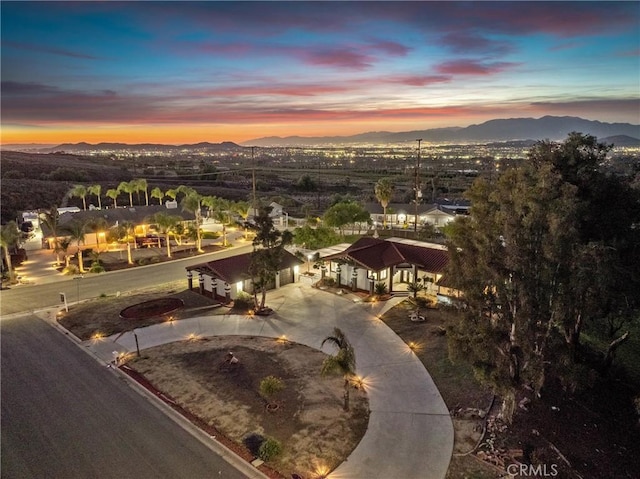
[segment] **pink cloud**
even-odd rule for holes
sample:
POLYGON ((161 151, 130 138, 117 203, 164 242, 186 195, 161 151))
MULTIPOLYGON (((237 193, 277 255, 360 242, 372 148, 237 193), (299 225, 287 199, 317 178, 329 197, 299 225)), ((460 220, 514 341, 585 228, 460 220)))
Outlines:
POLYGON ((462 59, 443 63, 442 63, 436 67, 436 71, 442 74, 457 75, 489 75, 501 72, 514 67, 518 65, 518 63, 506 62, 484 62, 466 59, 462 59))
POLYGON ((441 83, 449 83, 452 79, 452 75, 399 75, 397 76, 388 77, 380 82, 398 83, 410 86, 424 86, 441 83))
POLYGON ((357 70, 365 69, 371 66, 375 61, 374 57, 366 53, 362 53, 352 48, 344 47, 346 48, 330 48, 308 49, 298 49, 298 54, 307 64, 347 68, 357 70))

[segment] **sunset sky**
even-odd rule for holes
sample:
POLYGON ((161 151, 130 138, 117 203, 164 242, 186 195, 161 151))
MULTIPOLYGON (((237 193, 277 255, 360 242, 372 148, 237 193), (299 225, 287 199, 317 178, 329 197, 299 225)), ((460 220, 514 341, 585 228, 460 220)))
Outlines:
POLYGON ((402 131, 467 125, 497 118, 567 115, 608 122, 640 123, 640 8, 638 2, 284 2, 104 2, 2 2, 1 91, 2 143, 125 142, 154 142, 171 144, 246 140, 265 136, 308 136, 347 135, 369 131, 402 131))

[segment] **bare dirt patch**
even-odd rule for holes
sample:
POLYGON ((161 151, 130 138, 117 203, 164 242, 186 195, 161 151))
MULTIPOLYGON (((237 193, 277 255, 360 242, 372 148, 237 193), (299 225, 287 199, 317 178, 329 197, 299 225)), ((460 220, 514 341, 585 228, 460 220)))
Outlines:
POLYGON ((351 395, 351 412, 344 412, 342 399, 343 381, 341 377, 323 378, 319 373, 325 354, 311 348, 290 342, 258 337, 234 336, 230 337, 215 337, 172 343, 145 350, 142 358, 133 358, 127 365, 141 374, 157 389, 169 396, 183 408, 215 428, 240 447, 253 435, 273 437, 283 444, 283 453, 270 464, 286 478, 296 473, 303 477, 315 477, 319 469, 324 467, 332 469, 344 461, 359 442, 366 431, 369 415, 368 400, 363 390, 353 389, 351 395), (266 411, 266 401, 259 394, 259 382, 269 374, 284 380, 285 388, 272 399, 279 406, 275 412, 266 411), (223 361, 230 350, 240 361, 233 366, 223 361))
POLYGON ((91 339, 95 335, 108 336, 167 321, 167 317, 160 315, 146 318, 134 319, 120 319, 120 311, 128 307, 148 301, 165 298, 175 298, 184 302, 184 307, 171 314, 175 320, 206 314, 223 314, 229 312, 228 308, 222 307, 216 301, 185 288, 184 282, 175 282, 156 288, 151 291, 141 291, 116 297, 112 296, 100 298, 72 306, 68 312, 62 311, 58 317, 59 323, 66 329, 82 340, 91 339))

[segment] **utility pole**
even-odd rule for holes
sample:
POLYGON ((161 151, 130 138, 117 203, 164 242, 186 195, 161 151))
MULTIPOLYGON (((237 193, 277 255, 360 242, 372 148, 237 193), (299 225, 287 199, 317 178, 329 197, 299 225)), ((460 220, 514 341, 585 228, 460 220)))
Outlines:
POLYGON ((256 191, 256 183, 255 168, 255 164, 254 151, 256 147, 252 146, 251 148, 252 168, 252 206, 254 218, 257 214, 256 191))
POLYGON ((417 139, 418 144, 417 165, 416 163, 414 184, 415 194, 415 205, 414 228, 414 232, 417 232, 418 222, 418 206, 421 200, 422 194, 420 187, 419 175, 421 155, 421 143, 422 139, 417 139))

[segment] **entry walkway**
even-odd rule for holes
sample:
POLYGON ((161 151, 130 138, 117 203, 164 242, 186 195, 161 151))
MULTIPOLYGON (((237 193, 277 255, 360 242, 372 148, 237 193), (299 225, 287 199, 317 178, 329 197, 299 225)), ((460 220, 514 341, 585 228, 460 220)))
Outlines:
MULTIPOLYGON (((367 431, 359 444, 346 461, 328 476, 335 479, 392 479, 396 478, 441 479, 445 477, 453 447, 453 427, 447 408, 434 383, 422 364, 404 342, 377 317, 400 300, 394 299, 387 302, 367 303, 358 302, 353 295, 337 296, 297 282, 268 294, 267 303, 276 313, 267 317, 252 317, 237 315, 222 315, 193 318, 141 328, 135 331, 141 349, 185 339, 191 335, 212 336, 237 335, 252 335, 278 338, 284 334, 288 340, 319 349, 322 341, 336 327, 341 328, 354 347, 357 361, 357 374, 363 378, 371 412, 367 431)), ((112 362, 114 354, 136 352, 134 333, 126 333, 95 341, 86 341, 82 343, 104 362, 112 362)), ((331 355, 335 352, 328 344, 323 351, 331 355)))

